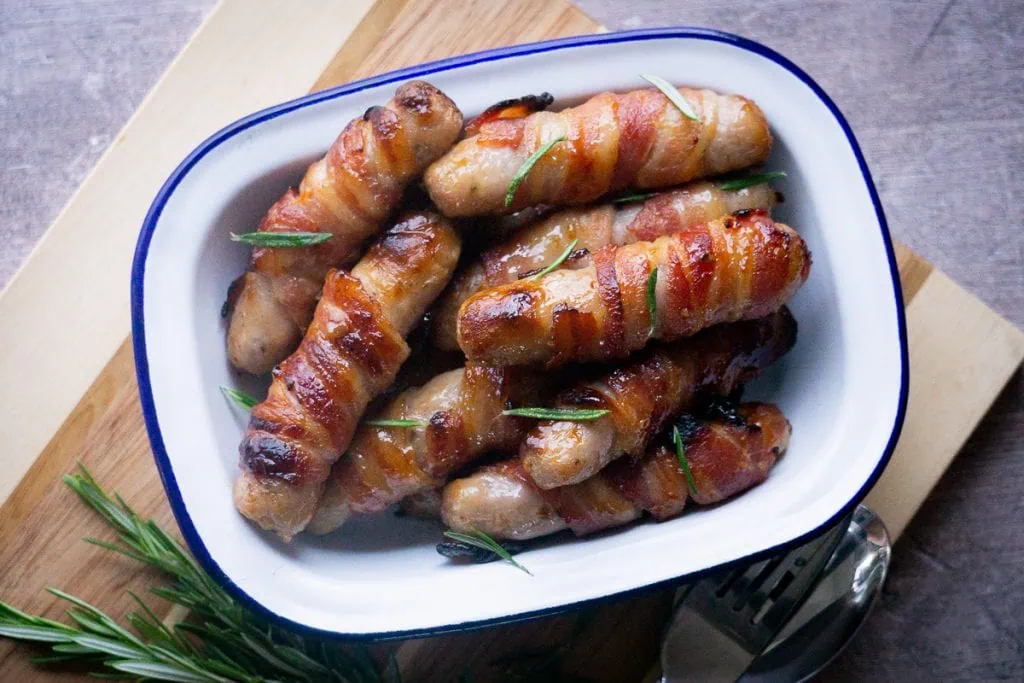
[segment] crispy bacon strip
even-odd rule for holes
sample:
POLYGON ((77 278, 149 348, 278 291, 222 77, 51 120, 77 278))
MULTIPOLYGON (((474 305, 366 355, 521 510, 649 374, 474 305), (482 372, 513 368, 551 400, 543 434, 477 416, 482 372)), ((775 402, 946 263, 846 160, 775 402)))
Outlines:
POLYGON ((656 195, 642 202, 627 204, 606 204, 585 208, 572 208, 561 211, 534 225, 517 232, 504 242, 486 250, 456 277, 434 308, 433 319, 434 342, 441 349, 458 349, 456 330, 459 309, 464 301, 480 290, 515 281, 552 263, 576 240, 574 252, 562 267, 576 269, 592 264, 589 255, 610 244, 620 246, 640 241, 648 241, 707 223, 731 213, 755 209, 769 210, 776 204, 776 193, 768 184, 762 184, 735 191, 723 191, 714 183, 703 182, 656 195))
POLYGON ((433 214, 416 213, 399 220, 349 273, 330 271, 314 317, 299 348, 276 368, 267 398, 253 408, 248 428, 240 446, 241 473, 235 484, 235 503, 242 514, 287 540, 304 528, 311 518, 332 464, 346 450, 367 402, 390 385, 410 350, 403 339, 450 278, 459 256, 460 242, 449 222, 433 214))
POLYGON ((519 118, 523 118, 533 113, 547 109, 553 102, 553 96, 549 93, 545 92, 538 95, 528 95, 517 98, 504 100, 492 105, 465 125, 464 132, 466 137, 477 135, 485 124, 494 121, 519 118))
POLYGON ((385 427, 362 424, 344 458, 334 466, 310 528, 315 533, 327 533, 340 527, 351 514, 364 514, 380 511, 410 495, 436 488, 443 484, 451 473, 490 451, 513 451, 530 425, 529 420, 501 415, 509 404, 535 401, 544 380, 540 375, 518 368, 500 368, 470 364, 463 368, 443 373, 421 387, 410 389, 396 396, 375 419, 414 420, 425 423, 425 427, 385 427))
POLYGON ((499 365, 542 363, 555 366, 574 361, 588 361, 622 357, 646 345, 650 339, 675 340, 715 324, 761 317, 782 306, 807 279, 812 261, 804 240, 790 227, 772 221, 763 210, 728 217, 650 241, 600 249, 593 257, 593 265, 577 270, 559 269, 540 278, 523 280, 483 290, 466 300, 459 311, 458 343, 469 359, 499 365), (657 269, 654 320, 649 313, 647 287, 653 270, 657 269))
POLYGON ((247 272, 231 286, 227 308, 231 313, 227 342, 229 360, 238 370, 263 375, 295 349, 310 321, 328 269, 353 264, 367 239, 375 235, 398 204, 407 184, 422 173, 427 165, 442 155, 459 137, 463 117, 451 99, 426 82, 414 81, 402 85, 384 107, 373 107, 347 125, 323 158, 311 165, 297 189, 290 189, 267 213, 257 229, 261 232, 332 232, 333 238, 317 246, 301 248, 254 248, 247 272))
POLYGON ((776 405, 748 403, 738 409, 745 422, 739 425, 723 421, 691 421, 693 428, 685 439, 685 455, 696 485, 695 492, 690 490, 674 450, 667 444, 656 445, 637 461, 621 460, 581 483, 547 491, 536 485, 518 459, 504 461, 447 484, 442 495, 442 519, 453 530, 467 532, 476 529, 499 539, 526 540, 568 528, 579 536, 626 524, 646 511, 660 521, 680 515, 689 498, 702 505, 724 501, 764 481, 779 455, 786 450, 792 428, 776 405))
POLYGON ((610 413, 594 421, 541 421, 529 431, 519 450, 523 466, 539 486, 546 489, 582 482, 595 474, 613 460, 625 455, 638 457, 645 452, 652 438, 662 430, 671 416, 687 410, 703 395, 729 395, 787 352, 796 342, 796 322, 786 308, 763 319, 714 327, 693 338, 655 348, 596 379, 581 383, 565 391, 555 402, 555 407, 607 409, 610 413))
POLYGON ((770 152, 773 140, 763 113, 753 102, 743 97, 687 88, 679 88, 701 120, 688 119, 657 89, 638 90, 621 94, 601 93, 579 106, 556 112, 538 112, 526 117, 492 120, 480 124, 478 133, 467 138, 427 169, 424 180, 432 200, 448 217, 507 213, 538 204, 575 205, 591 202, 612 190, 667 187, 764 163, 770 152), (512 180, 528 158, 548 142, 565 137, 535 164, 517 189, 513 202, 505 206, 505 196, 512 180))

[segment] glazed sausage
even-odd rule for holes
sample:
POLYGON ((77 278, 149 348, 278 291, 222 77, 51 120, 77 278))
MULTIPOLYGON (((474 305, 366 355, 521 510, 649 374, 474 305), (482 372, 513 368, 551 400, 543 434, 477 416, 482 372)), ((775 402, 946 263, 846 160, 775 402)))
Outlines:
POLYGON ((346 450, 367 402, 390 385, 410 350, 404 338, 451 277, 460 253, 459 239, 447 221, 430 213, 417 213, 401 218, 349 273, 330 271, 313 319, 298 349, 277 367, 266 399, 253 408, 248 428, 240 446, 241 473, 235 484, 235 505, 248 518, 288 540, 310 521, 333 462, 346 450))
POLYGON ((796 322, 785 308, 763 319, 715 327, 687 340, 656 347, 598 378, 578 384, 566 390, 555 402, 555 407, 605 409, 610 413, 592 421, 541 421, 529 431, 519 450, 523 465, 538 486, 546 489, 582 482, 622 455, 639 457, 671 416, 686 410, 704 394, 729 395, 787 352, 796 342, 796 322))
POLYGON ((568 528, 579 536, 626 524, 646 512, 660 521, 680 515, 689 499, 701 505, 721 502, 764 481, 779 455, 786 450, 792 428, 776 405, 747 403, 737 409, 743 421, 738 424, 720 420, 708 421, 685 416, 684 454, 696 486, 691 491, 676 454, 666 438, 638 460, 621 460, 583 482, 549 491, 536 486, 520 461, 515 459, 488 466, 467 477, 450 482, 443 491, 441 512, 443 521, 454 530, 466 533, 476 529, 498 539, 527 540, 568 528))
POLYGON ((257 229, 261 232, 330 232, 333 238, 315 246, 299 248, 254 248, 247 272, 232 285, 227 309, 231 311, 227 340, 228 356, 234 368, 254 374, 265 374, 296 348, 311 318, 328 269, 352 265, 367 239, 375 235, 398 205, 406 185, 451 147, 461 133, 462 115, 450 99, 427 82, 413 81, 400 86, 391 100, 384 107, 371 107, 364 115, 350 122, 322 158, 310 166, 297 189, 290 189, 267 213, 257 229))
POLYGON ((737 95, 725 95, 706 90, 679 88, 701 121, 689 120, 658 89, 644 89, 621 94, 603 93, 576 107, 557 112, 540 112, 521 118, 492 120, 479 125, 478 133, 465 139, 427 169, 424 180, 432 200, 448 217, 507 213, 537 204, 576 205, 592 202, 610 191, 626 188, 654 188, 667 187, 764 163, 770 152, 773 140, 763 113, 752 101, 737 95), (509 204, 504 203, 507 190, 526 160, 547 143, 565 137, 538 160, 520 184, 509 204))
POLYGON ((314 533, 327 533, 341 526, 350 514, 363 514, 381 511, 407 496, 440 487, 452 472, 490 451, 513 451, 530 425, 529 420, 501 415, 509 404, 535 402, 543 381, 540 376, 520 368, 500 368, 471 364, 463 368, 443 373, 421 387, 409 389, 395 397, 376 418, 419 421, 423 426, 411 427, 376 426, 365 423, 360 427, 345 457, 334 466, 310 527, 314 533))
POLYGON ((599 205, 594 207, 566 209, 514 234, 504 242, 484 251, 479 259, 458 274, 436 305, 432 314, 434 343, 442 349, 458 349, 456 330, 459 308, 466 299, 482 289, 512 282, 552 263, 576 240, 574 251, 561 267, 577 269, 590 264, 589 255, 610 244, 619 246, 643 240, 647 241, 697 226, 734 212, 752 209, 770 210, 776 204, 776 193, 768 184, 761 184, 735 191, 721 190, 715 183, 701 182, 679 189, 659 194, 640 203, 599 205))
POLYGON ((590 361, 621 357, 646 345, 650 339, 675 340, 715 324, 761 317, 782 306, 806 280, 812 262, 805 241, 790 227, 772 221, 763 210, 737 214, 651 241, 601 248, 593 257, 593 265, 577 270, 557 270, 539 278, 521 280, 481 291, 465 301, 460 310, 457 330, 459 345, 469 359, 498 365, 544 363, 555 366, 574 361, 590 361), (657 268, 653 320, 647 292, 653 270, 657 268))

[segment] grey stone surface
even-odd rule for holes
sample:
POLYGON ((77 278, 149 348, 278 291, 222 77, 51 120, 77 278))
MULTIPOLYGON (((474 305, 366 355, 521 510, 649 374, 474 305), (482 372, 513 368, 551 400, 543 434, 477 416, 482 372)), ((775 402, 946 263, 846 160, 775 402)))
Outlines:
MULTIPOLYGON (((709 26, 744 34, 781 51, 810 73, 832 96, 850 120, 873 170, 893 233, 1019 325, 1024 324, 1024 227, 1019 206, 1024 164, 1024 4, 1018 0, 881 1, 877 0, 753 0, 657 1, 578 0, 578 6, 612 29, 685 24, 709 26)), ((846 681, 929 681, 1024 680, 1024 382, 1019 372, 906 532, 896 550, 892 575, 882 603, 854 644, 825 678, 846 681)), ((0 284, 7 280, 212 4, 214 0, 20 0, 0 0, 0 284)))
MULTIPOLYGON (((6 283, 178 51, 213 5, 215 0, 0 0, 0 251, 0 288, 6 283)), ((105 226, 97 225, 91 228, 101 232, 105 226)))

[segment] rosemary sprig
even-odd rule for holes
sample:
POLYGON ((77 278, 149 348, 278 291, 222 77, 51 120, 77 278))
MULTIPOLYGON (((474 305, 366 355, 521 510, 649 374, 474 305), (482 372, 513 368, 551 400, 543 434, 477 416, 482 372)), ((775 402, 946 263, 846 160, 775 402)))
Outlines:
POLYGON ((610 203, 614 204, 625 203, 629 203, 643 201, 659 193, 653 192, 649 192, 647 193, 632 193, 618 196, 610 199, 610 203))
POLYGON ((245 410, 250 410, 260 401, 246 392, 221 385, 220 389, 224 395, 245 410))
POLYGON ((89 603, 55 589, 49 591, 72 604, 67 613, 72 625, 32 616, 0 601, 0 636, 50 644, 54 655, 36 659, 39 664, 80 662, 101 676, 122 675, 133 678, 194 683, 252 683, 333 681, 337 683, 381 683, 383 679, 365 649, 345 649, 325 641, 314 641, 282 630, 245 610, 218 586, 173 538, 151 520, 144 520, 118 496, 107 495, 81 465, 77 474, 65 476, 63 481, 117 532, 117 542, 85 539, 96 545, 158 569, 174 581, 169 587, 153 588, 151 592, 192 612, 189 620, 167 628, 139 597, 132 595, 141 610, 126 616, 135 634, 89 603))
POLYGON ((695 481, 685 454, 685 449, 680 432, 677 426, 673 426, 672 437, 672 442, 681 468, 686 478, 691 494, 696 495, 697 489, 695 481))
POLYGON ((685 117, 698 122, 702 121, 698 115, 697 115, 690 104, 678 89, 663 78, 654 75, 646 74, 640 76, 653 85, 665 95, 677 108, 685 117))
POLYGON ((573 239, 561 254, 550 264, 546 266, 534 274, 527 277, 526 279, 539 279, 560 267, 569 257, 575 249, 579 239, 573 239))
POLYGON ((285 233, 275 232, 255 232, 240 234, 231 234, 231 241, 246 243, 253 246, 277 248, 300 248, 318 245, 332 238, 334 234, 325 232, 289 232, 285 233))
POLYGON ((653 336, 656 328, 657 320, 656 293, 656 288, 658 277, 658 269, 656 266, 651 272, 648 278, 646 288, 646 299, 650 322, 650 329, 649 334, 653 336))
POLYGON ((503 560, 509 563, 527 574, 532 576, 531 572, 516 561, 510 553, 498 542, 486 533, 473 529, 468 533, 464 533, 446 530, 443 535, 457 541, 492 552, 503 560))
POLYGON ((364 423, 371 426, 387 427, 408 428, 425 427, 429 425, 429 422, 423 420, 409 419, 377 419, 375 420, 368 420, 364 423))
POLYGON ((506 416, 523 417, 541 420, 588 421, 595 420, 609 413, 608 409, 578 409, 574 408, 554 409, 535 407, 523 407, 503 410, 502 414, 506 416))
POLYGON ((773 171, 736 178, 724 181, 718 184, 719 189, 726 191, 736 191, 771 181, 777 179, 786 177, 787 174, 783 171, 773 171))
POLYGON ((516 191, 535 164, 557 144, 566 140, 566 136, 560 136, 560 137, 550 140, 529 156, 515 174, 507 190, 504 203, 506 208, 512 204, 516 191))

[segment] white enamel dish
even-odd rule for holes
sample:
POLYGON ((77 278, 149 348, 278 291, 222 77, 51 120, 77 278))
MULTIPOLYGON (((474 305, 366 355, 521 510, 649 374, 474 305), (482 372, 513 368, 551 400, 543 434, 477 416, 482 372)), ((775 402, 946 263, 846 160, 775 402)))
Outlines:
POLYGON ((671 582, 780 549, 818 531, 856 504, 879 476, 892 451, 902 423, 907 393, 906 332, 892 245, 874 186, 853 134, 832 101, 804 72, 774 51, 742 38, 706 30, 678 28, 572 38, 474 54, 391 73, 285 103, 238 121, 205 141, 179 166, 159 192, 142 227, 132 273, 133 342, 143 410, 156 461, 181 531, 201 565, 242 602, 289 626, 347 637, 397 637, 433 633, 529 618, 671 582), (800 327, 796 349, 750 388, 747 395, 779 403, 794 426, 791 447, 765 483, 724 505, 695 510, 667 523, 644 522, 581 541, 563 535, 519 557, 533 577, 502 563, 470 565, 452 563, 434 552, 441 531, 436 524, 384 515, 354 520, 330 538, 300 537, 287 545, 251 526, 233 507, 231 492, 246 415, 223 398, 218 385, 241 387, 259 395, 263 387, 237 377, 226 362, 221 308, 229 282, 244 270, 249 248, 228 240, 228 234, 252 231, 263 213, 333 141, 345 122, 389 98, 399 82, 423 77, 442 89, 470 116, 499 100, 527 93, 552 92, 559 107, 602 91, 645 87, 639 75, 650 71, 672 81, 747 95, 764 108, 777 143, 767 168, 785 170, 789 177, 777 184, 787 199, 775 215, 804 235, 815 258, 810 277, 791 305, 800 327))

